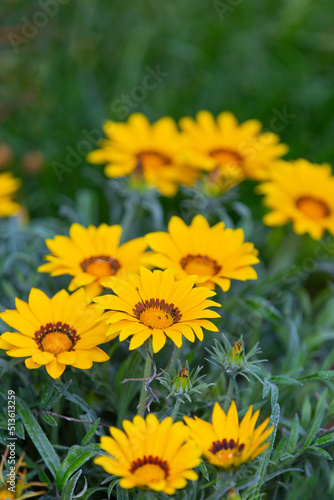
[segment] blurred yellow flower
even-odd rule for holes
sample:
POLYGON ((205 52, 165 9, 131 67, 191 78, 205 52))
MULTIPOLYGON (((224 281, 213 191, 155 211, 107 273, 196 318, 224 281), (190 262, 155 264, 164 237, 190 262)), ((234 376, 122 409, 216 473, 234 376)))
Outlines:
POLYGON ((14 214, 20 210, 21 207, 22 206, 12 200, 14 194, 19 188, 22 182, 18 179, 15 179, 9 171, 4 173, 0 173, 0 217, 5 217, 10 216, 14 214))
POLYGON ((71 292, 83 285, 90 299, 100 294, 103 288, 101 282, 110 276, 125 276, 130 272, 138 272, 143 254, 147 246, 145 238, 137 238, 119 246, 122 229, 119 225, 109 226, 103 223, 99 227, 91 226, 85 228, 78 224, 72 224, 69 237, 57 236, 53 239, 46 240, 46 244, 53 254, 45 256, 49 262, 39 267, 37 271, 49 273, 53 276, 68 274, 74 277, 68 287, 71 292))
POLYGON ((205 288, 193 288, 196 277, 190 276, 176 282, 174 278, 174 271, 171 267, 165 271, 150 271, 142 266, 140 270, 140 275, 131 273, 127 279, 110 278, 108 282, 104 282, 104 286, 111 288, 116 295, 105 295, 94 299, 97 304, 104 309, 108 309, 101 318, 111 325, 107 333, 109 341, 119 335, 119 340, 123 341, 131 335, 130 350, 136 349, 152 336, 153 352, 161 350, 169 337, 180 348, 182 344, 182 336, 194 343, 195 333, 199 340, 203 340, 203 328, 213 331, 218 331, 217 327, 206 319, 221 317, 218 313, 206 308, 220 306, 220 304, 208 299, 216 294, 205 288))
POLYGON ((41 490, 37 492, 25 491, 32 486, 49 486, 45 483, 37 482, 36 481, 26 482, 27 469, 20 471, 20 468, 26 464, 23 461, 24 456, 24 452, 23 452, 14 466, 11 465, 11 471, 6 482, 3 474, 5 461, 7 458, 9 452, 9 448, 7 447, 3 455, 0 465, 0 500, 23 500, 41 495, 45 493, 45 490, 41 490))
POLYGON ((252 415, 252 405, 248 410, 240 424, 235 403, 233 400, 226 415, 218 403, 216 401, 213 411, 211 424, 195 416, 195 418, 183 417, 191 431, 191 437, 202 447, 204 455, 211 464, 225 469, 236 468, 242 464, 251 461, 262 453, 270 444, 264 442, 274 429, 273 427, 266 428, 269 422, 269 417, 254 430, 260 411, 258 410, 252 415))
POLYGON ((312 238, 316 240, 320 239, 326 230, 334 235, 334 178, 329 164, 313 164, 304 159, 300 159, 290 162, 280 162, 280 166, 272 174, 272 179, 257 187, 258 192, 265 194, 264 204, 273 210, 263 218, 265 224, 271 226, 279 226, 292 221, 293 229, 297 234, 309 233, 312 238))
POLYGON ((231 279, 242 280, 257 279, 257 274, 251 266, 259 262, 257 256, 258 252, 252 243, 244 243, 244 234, 242 229, 235 229, 225 228, 224 223, 220 222, 211 228, 205 218, 201 215, 196 215, 188 227, 179 217, 173 216, 168 225, 169 233, 159 232, 151 233, 146 236, 147 242, 155 253, 149 253, 145 261, 151 265, 164 269, 174 266, 176 279, 180 279, 190 275, 196 275, 195 284, 213 289, 216 285, 227 291, 230 287, 231 279))
POLYGON ((177 159, 183 147, 183 140, 173 119, 168 117, 163 117, 152 125, 145 116, 139 113, 131 115, 126 123, 107 121, 103 127, 107 138, 101 141, 101 149, 95 150, 88 154, 87 161, 94 164, 107 163, 105 174, 109 177, 127 176, 131 173, 134 178, 144 179, 150 187, 156 187, 164 196, 174 196, 178 189, 179 185, 192 185, 198 175, 196 170, 181 164, 177 159))
POLYGON ((68 365, 81 369, 88 369, 92 367, 93 362, 106 362, 110 357, 96 345, 106 342, 106 325, 102 322, 96 323, 101 313, 94 305, 87 305, 87 296, 83 288, 70 295, 63 289, 50 299, 45 293, 37 289, 31 289, 28 303, 16 298, 16 309, 6 311, 0 314, 0 318, 17 331, 3 333, 0 338, 0 349, 5 349, 10 357, 24 357, 26 368, 33 369, 45 365, 48 374, 54 379, 58 379, 68 365))
POLYGON ((271 132, 260 133, 262 125, 258 120, 248 120, 240 125, 232 113, 226 112, 219 114, 216 121, 211 112, 202 110, 198 113, 195 120, 189 117, 185 117, 180 120, 180 126, 184 134, 186 144, 183 159, 189 165, 210 172, 206 182, 209 190, 217 189, 223 191, 229 189, 245 178, 256 179, 265 179, 277 160, 289 150, 285 144, 279 143, 279 136, 271 132))
POLYGON ((164 418, 160 423, 155 415, 150 413, 145 420, 140 416, 135 416, 132 422, 128 420, 123 421, 124 432, 114 427, 110 427, 111 437, 105 436, 101 438, 101 448, 107 452, 110 456, 101 456, 94 459, 95 463, 102 466, 109 474, 120 476, 119 485, 126 490, 135 487, 157 491, 162 491, 169 495, 173 495, 176 489, 184 488, 187 484, 187 480, 197 480, 198 476, 192 469, 201 463, 201 449, 192 441, 188 442, 189 429, 181 422, 174 423, 171 417, 164 418))

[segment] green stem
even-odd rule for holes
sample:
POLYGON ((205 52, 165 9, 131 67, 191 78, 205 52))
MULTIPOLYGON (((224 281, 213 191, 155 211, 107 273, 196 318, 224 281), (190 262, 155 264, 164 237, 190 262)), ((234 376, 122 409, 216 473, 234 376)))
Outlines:
POLYGON ((128 201, 125 206, 125 210, 120 224, 122 228, 122 233, 121 242, 127 241, 129 234, 133 228, 134 222, 138 216, 138 212, 140 208, 138 204, 137 197, 130 196, 128 201))
POLYGON ((240 392, 238 384, 236 380, 236 376, 233 372, 230 376, 230 378, 226 394, 226 398, 229 400, 235 399, 236 406, 238 407, 238 406, 240 402, 240 392))
MULTIPOLYGON (((152 342, 150 337, 149 341, 148 350, 144 368, 144 373, 142 377, 146 379, 150 377, 151 372, 152 360, 151 362, 150 352, 152 356, 152 342)), ((146 380, 143 380, 140 394, 138 408, 138 412, 136 413, 140 414, 143 408, 145 398, 146 394, 146 387, 145 389, 146 380)))
POLYGON ((232 376, 232 381, 234 389, 235 397, 235 401, 237 408, 240 406, 240 392, 238 384, 236 380, 236 376, 234 373, 232 376))
POLYGON ((173 417, 172 418, 174 422, 176 418, 181 404, 181 398, 177 398, 175 403, 171 417, 173 417))
POLYGON ((226 401, 224 404, 224 408, 226 405, 226 411, 229 404, 229 401, 233 399, 234 388, 234 384, 231 376, 230 376, 228 384, 227 389, 224 400, 225 400, 226 397, 226 401))

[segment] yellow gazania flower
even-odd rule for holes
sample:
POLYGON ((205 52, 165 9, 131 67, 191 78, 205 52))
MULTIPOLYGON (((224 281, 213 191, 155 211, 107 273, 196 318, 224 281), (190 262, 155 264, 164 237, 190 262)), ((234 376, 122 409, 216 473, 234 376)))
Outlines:
POLYGON ((159 232, 147 234, 146 238, 148 243, 155 253, 148 255, 146 261, 152 265, 161 268, 174 267, 176 279, 181 279, 188 275, 196 275, 196 283, 214 290, 216 284, 226 292, 230 287, 230 279, 242 280, 257 279, 257 274, 251 266, 259 262, 257 256, 258 252, 252 243, 244 243, 244 234, 242 229, 232 229, 224 227, 224 223, 220 222, 211 228, 205 218, 201 215, 196 215, 188 227, 179 217, 173 216, 168 225, 169 233, 159 232))
POLYGON ((140 416, 135 416, 132 422, 128 420, 123 421, 124 432, 114 427, 109 427, 112 437, 102 436, 100 447, 112 456, 101 456, 94 459, 95 463, 102 466, 109 474, 121 476, 119 484, 123 489, 129 489, 135 486, 156 491, 162 491, 169 495, 174 494, 176 489, 184 488, 189 480, 197 480, 198 476, 192 469, 200 464, 201 449, 192 441, 188 442, 189 429, 181 422, 173 423, 172 418, 168 417, 159 422, 156 416, 150 413, 145 420, 140 416))
POLYGON ((100 362, 107 361, 110 357, 96 345, 106 342, 106 327, 103 322, 95 323, 101 314, 94 305, 87 305, 87 299, 85 291, 81 288, 70 296, 65 290, 61 290, 51 299, 47 297, 45 293, 37 289, 31 289, 28 303, 16 298, 16 310, 8 310, 0 314, 0 318, 18 331, 3 333, 0 338, 0 348, 6 350, 8 355, 14 357, 26 357, 25 364, 27 368, 34 369, 44 365, 49 375, 55 379, 60 377, 67 365, 82 369, 88 369, 92 367, 93 361, 100 362))
POLYGON ((268 178, 268 173, 275 164, 276 160, 288 151, 288 147, 279 142, 279 137, 271 132, 260 133, 262 125, 258 120, 248 120, 240 125, 232 113, 226 112, 219 114, 216 121, 211 113, 207 111, 200 111, 196 117, 196 121, 189 117, 185 117, 180 120, 180 125, 187 139, 188 144, 185 149, 184 160, 191 166, 210 172, 208 184, 228 185, 227 179, 229 178, 231 186, 240 182, 243 178, 258 179, 268 178))
POLYGON ((216 294, 205 288, 193 289, 196 277, 191 276, 179 281, 174 281, 174 271, 171 267, 165 271, 156 271, 152 272, 142 267, 139 274, 130 274, 127 280, 112 278, 103 285, 112 289, 115 295, 106 295, 94 299, 97 304, 104 309, 110 309, 102 317, 110 326, 107 333, 109 341, 119 335, 119 340, 122 341, 132 335, 129 349, 133 350, 142 345, 148 338, 152 337, 154 352, 158 352, 165 344, 168 336, 179 348, 182 344, 182 335, 193 343, 195 339, 194 331, 199 340, 203 340, 203 333, 202 328, 212 331, 218 331, 217 327, 205 318, 221 317, 218 313, 207 308, 221 305, 208 299, 216 294))
POLYGON ((20 205, 12 200, 13 195, 19 188, 22 182, 18 179, 13 178, 12 174, 8 172, 5 173, 0 173, 0 217, 5 217, 10 216, 16 213, 21 207, 20 205))
POLYGON ((3 476, 4 464, 9 452, 9 448, 7 447, 4 454, 0 464, 0 500, 7 500, 11 499, 16 500, 23 500, 41 495, 45 493, 45 491, 41 490, 38 492, 32 492, 24 491, 33 486, 49 486, 45 483, 37 482, 35 481, 26 483, 27 470, 20 471, 21 466, 25 465, 24 461, 23 463, 24 452, 22 453, 14 467, 15 480, 10 475, 6 481, 3 476))
POLYGON ((60 236, 46 240, 46 244, 53 254, 45 257, 49 262, 39 267, 38 271, 47 272, 54 276, 68 274, 74 277, 69 286, 69 290, 72 291, 84 285, 89 298, 93 298, 101 292, 103 288, 101 284, 107 277, 115 275, 120 276, 125 276, 130 272, 138 272, 143 254, 147 246, 144 238, 138 238, 118 246, 122 230, 121 226, 117 225, 110 226, 103 224, 97 227, 91 225, 87 228, 75 223, 70 227, 70 237, 60 236))
POLYGON ((251 461, 262 453, 270 444, 264 442, 273 431, 274 427, 267 428, 269 417, 254 430, 259 414, 260 410, 257 410, 252 416, 252 405, 248 410, 240 424, 239 423, 237 408, 233 400, 226 415, 225 413, 217 402, 215 403, 212 415, 212 424, 201 419, 195 416, 195 418, 183 417, 191 431, 191 437, 202 446, 204 455, 211 464, 225 469, 236 468, 242 464, 251 461))
POLYGON ((302 158, 291 162, 280 162, 280 166, 272 175, 271 180, 258 186, 258 192, 265 194, 264 204, 273 210, 263 218, 265 224, 271 226, 279 226, 291 221, 296 234, 310 233, 311 237, 317 240, 322 237, 326 229, 334 235, 334 179, 330 165, 326 164, 319 165, 310 163, 302 158))
POLYGON ((183 146, 183 140, 173 119, 164 116, 152 125, 145 116, 139 113, 135 113, 130 116, 127 123, 119 123, 108 121, 104 124, 104 129, 107 139, 101 141, 101 149, 93 151, 87 156, 87 161, 94 164, 107 163, 105 174, 109 177, 117 177, 132 174, 136 177, 143 177, 150 187, 156 187, 164 196, 174 196, 180 184, 185 185, 192 185, 198 174, 195 170, 181 164, 177 158, 183 146))

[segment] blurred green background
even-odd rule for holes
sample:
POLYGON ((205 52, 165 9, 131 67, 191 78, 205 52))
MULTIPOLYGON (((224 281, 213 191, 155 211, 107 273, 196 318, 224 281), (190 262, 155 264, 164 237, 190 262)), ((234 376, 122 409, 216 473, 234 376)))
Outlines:
MULTIPOLYGON (((130 113, 140 111, 153 121, 166 114, 177 119, 185 115, 194 115, 199 109, 207 109, 215 114, 230 109, 240 121, 252 118, 260 119, 264 127, 278 133, 290 147, 289 158, 304 157, 313 162, 332 161, 334 149, 333 91, 334 75, 333 55, 334 47, 333 17, 334 5, 331 0, 283 0, 279 2, 268 0, 218 0, 207 2, 196 0, 145 1, 113 0, 1 0, 0 13, 1 24, 0 37, 1 70, 0 105, 0 140, 13 148, 15 156, 13 167, 16 174, 24 178, 23 195, 31 217, 57 215, 59 207, 68 199, 74 199, 79 188, 98 187, 103 181, 103 167, 88 166, 84 157, 101 133, 101 123, 107 119, 125 120, 130 113), (22 166, 22 157, 30 150, 42 151, 45 159, 44 169, 38 174, 34 174, 22 166)), ((102 202, 99 219, 108 219, 102 202)))

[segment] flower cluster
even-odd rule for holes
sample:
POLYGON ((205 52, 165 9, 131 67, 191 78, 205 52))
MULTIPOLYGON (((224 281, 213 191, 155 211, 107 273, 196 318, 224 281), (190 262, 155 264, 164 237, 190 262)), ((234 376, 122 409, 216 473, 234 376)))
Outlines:
POLYGON ((284 161, 280 158, 287 153, 288 147, 280 142, 277 135, 269 131, 261 132, 262 124, 257 120, 248 120, 240 125, 232 113, 226 112, 219 114, 216 120, 210 112, 204 110, 197 113, 196 120, 185 116, 179 121, 179 131, 177 125, 171 118, 164 117, 152 125, 143 114, 136 113, 130 116, 127 123, 106 122, 104 129, 107 138, 101 141, 101 148, 90 153, 86 159, 93 164, 107 163, 105 172, 108 177, 131 176, 134 182, 157 188, 164 196, 174 196, 180 185, 191 186, 196 180, 201 179, 203 192, 210 196, 216 196, 227 191, 245 179, 252 179, 265 182, 258 187, 258 192, 266 195, 263 203, 273 210, 263 218, 265 224, 274 226, 292 222, 294 230, 297 234, 309 233, 313 239, 320 239, 326 229, 334 235, 334 215, 333 194, 334 178, 329 164, 317 165, 302 159, 294 161, 284 161))
POLYGON ((255 179, 264 179, 268 177, 268 171, 275 166, 276 161, 289 150, 287 146, 279 142, 279 136, 270 132, 261 132, 262 124, 256 120, 249 120, 239 125, 235 117, 229 112, 220 113, 216 121, 209 111, 200 111, 195 120, 185 117, 180 120, 179 129, 173 119, 164 116, 152 125, 145 116, 139 113, 132 114, 126 123, 107 121, 103 127, 107 138, 101 141, 100 148, 88 154, 87 160, 92 164, 106 164, 105 173, 108 177, 117 177, 130 175, 136 184, 146 182, 149 187, 156 187, 164 196, 174 196, 180 185, 191 186, 198 178, 203 177, 204 186, 208 193, 217 194, 226 191, 246 178, 255 179))
MULTIPOLYGON (((229 227, 229 219, 211 221, 197 213, 188 224, 175 214, 170 217, 165 231, 153 231, 149 224, 143 236, 121 243, 122 227, 118 224, 85 227, 77 223, 71 225, 68 236, 58 235, 45 241, 50 253, 37 271, 55 276, 69 275, 68 290, 63 289, 51 297, 37 288, 31 288, 27 302, 16 297, 15 308, 0 313, 0 318, 14 331, 5 331, 0 338, 0 347, 9 357, 24 358, 26 369, 34 370, 44 366, 48 375, 54 379, 61 377, 66 368, 90 370, 94 362, 107 363, 112 355, 104 346, 115 340, 128 343, 130 352, 145 346, 147 353, 144 378, 126 380, 143 380, 138 413, 149 410, 152 401, 159 402, 149 384, 156 378, 170 391, 167 397, 174 396, 175 406, 164 413, 160 421, 155 414, 123 421, 123 431, 112 426, 109 436, 102 436, 100 447, 105 452, 94 460, 109 473, 119 477, 119 486, 126 489, 137 488, 171 495, 199 477, 194 468, 208 461, 210 470, 227 471, 232 477, 236 469, 258 457, 269 445, 268 439, 274 429, 267 417, 256 427, 260 410, 253 411, 253 405, 243 411, 240 422, 234 396, 238 405, 243 396, 235 382, 238 374, 250 383, 249 374, 262 383, 258 365, 265 360, 249 359, 261 352, 257 342, 247 354, 242 336, 231 344, 223 334, 223 345, 215 337, 222 314, 217 311, 234 281, 244 282, 257 279, 255 265, 260 262, 259 253, 252 242, 246 241, 243 229, 229 227), (198 376, 202 366, 190 372, 188 361, 171 377, 165 368, 158 376, 154 356, 170 344, 174 347, 171 364, 176 348, 181 348, 185 339, 192 343, 205 340, 206 331, 213 332, 211 348, 205 347, 212 357, 210 361, 231 378, 224 397, 220 395, 214 380, 198 383, 205 375, 198 376), (181 403, 193 403, 190 395, 205 393, 231 403, 226 413, 217 401, 213 406, 211 422, 196 416, 183 416, 184 421, 175 421, 181 403), (219 302, 213 300, 217 293, 219 302)), ((271 211, 264 216, 265 225, 277 226, 292 222, 296 234, 308 233, 318 241, 327 230, 334 235, 334 177, 329 165, 310 164, 307 160, 284 161, 280 158, 289 150, 273 132, 263 131, 260 121, 252 120, 239 124, 231 112, 222 112, 216 119, 207 111, 200 111, 194 119, 185 116, 177 123, 167 116, 152 124, 141 113, 132 114, 126 123, 107 122, 104 128, 107 138, 101 141, 100 148, 88 154, 88 161, 95 164, 106 163, 105 174, 110 177, 129 176, 136 191, 155 187, 164 196, 175 196, 180 186, 200 186, 205 197, 214 197, 227 191, 246 179, 261 182, 255 189, 265 196, 264 203, 271 211)), ((11 199, 21 184, 10 173, 0 174, 0 217, 13 215, 21 207, 11 199)), ((42 483, 25 483, 26 476, 16 468, 14 473, 22 479, 16 497, 5 487, 2 475, 3 459, 0 469, 0 498, 26 498, 41 494, 23 492, 28 486, 42 483)), ((233 484, 228 496, 238 498, 237 484, 233 484)), ((272 394, 273 424, 275 402, 272 394)))
POLYGON ((178 348, 182 345, 183 336, 192 343, 196 338, 203 340, 203 330, 219 331, 209 319, 221 316, 209 308, 221 305, 209 299, 216 294, 212 290, 216 285, 228 291, 231 279, 245 280, 258 278, 251 265, 258 263, 257 252, 252 244, 243 242, 244 237, 241 229, 226 229, 222 222, 211 228, 205 218, 197 215, 189 228, 177 216, 170 219, 169 233, 154 233, 119 245, 122 228, 117 225, 85 228, 78 224, 73 224, 70 230, 70 237, 58 236, 46 242, 53 254, 46 257, 49 262, 40 267, 39 271, 55 275, 68 274, 74 277, 68 287, 70 291, 76 290, 71 296, 63 289, 50 300, 41 290, 33 289, 30 294, 28 303, 16 299, 16 310, 5 311, 0 316, 6 323, 18 331, 4 333, 0 339, 0 347, 13 357, 27 357, 25 363, 28 368, 33 369, 45 365, 50 376, 57 379, 68 365, 82 369, 89 369, 94 361, 101 362, 110 358, 96 346, 118 337, 121 342, 131 336, 130 350, 138 348, 151 337, 154 352, 161 350, 169 338, 178 348), (149 267, 156 266, 164 269, 152 271, 140 264, 145 260, 149 267), (114 292, 96 298, 103 288, 110 289, 114 292), (144 253, 149 244, 154 252, 144 253), (96 305, 88 305, 94 297, 96 305))

